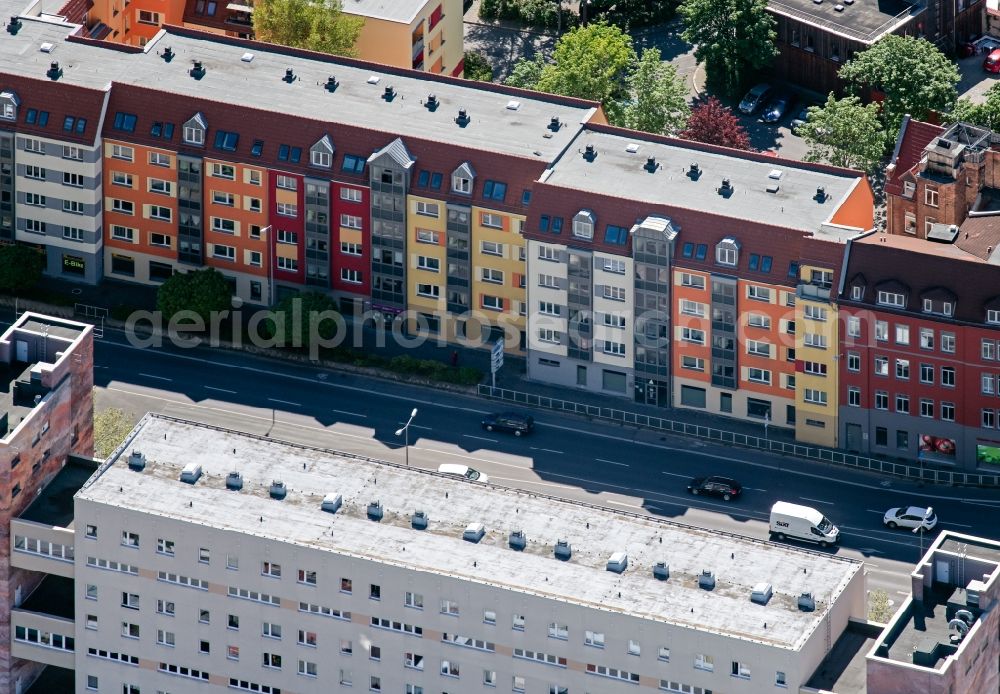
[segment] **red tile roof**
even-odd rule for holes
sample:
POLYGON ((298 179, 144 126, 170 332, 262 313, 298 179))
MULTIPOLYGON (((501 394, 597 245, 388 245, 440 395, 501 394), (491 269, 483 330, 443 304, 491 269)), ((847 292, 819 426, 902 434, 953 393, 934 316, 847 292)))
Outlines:
POLYGON ((936 137, 942 135, 945 131, 944 127, 911 119, 906 116, 901 126, 901 130, 890 163, 895 167, 885 182, 885 189, 888 194, 901 194, 902 190, 901 177, 912 169, 921 159, 924 148, 936 137))
POLYGON ((93 6, 93 0, 68 0, 57 13, 66 18, 69 22, 77 24, 83 24, 86 14, 93 6))
POLYGON ((990 215, 978 217, 969 217, 962 223, 958 236, 955 241, 955 245, 964 251, 986 261, 1000 245, 1000 215, 990 215))

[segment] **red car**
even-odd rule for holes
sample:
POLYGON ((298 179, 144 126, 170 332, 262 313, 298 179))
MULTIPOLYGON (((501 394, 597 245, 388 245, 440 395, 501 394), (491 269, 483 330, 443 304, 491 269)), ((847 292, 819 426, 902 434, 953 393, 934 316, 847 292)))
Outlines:
POLYGON ((996 73, 1000 73, 1000 49, 994 49, 988 54, 983 63, 983 67, 985 71, 996 74, 996 73))

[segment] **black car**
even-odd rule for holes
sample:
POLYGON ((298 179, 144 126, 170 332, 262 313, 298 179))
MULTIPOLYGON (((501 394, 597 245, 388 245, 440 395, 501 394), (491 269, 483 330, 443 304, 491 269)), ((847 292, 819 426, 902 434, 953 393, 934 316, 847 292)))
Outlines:
POLYGON ((782 119, 789 110, 793 107, 795 100, 795 96, 787 92, 782 92, 773 96, 765 106, 761 118, 766 123, 776 123, 782 119))
POLYGON ((533 416, 510 412, 489 414, 484 417, 482 421, 482 428, 488 431, 500 431, 512 433, 516 436, 520 436, 533 432, 534 422, 533 416))
POLYGON ((741 495, 742 491, 741 485, 733 479, 716 476, 696 478, 691 481, 687 488, 690 493, 694 495, 704 494, 709 495, 719 496, 728 501, 741 495))

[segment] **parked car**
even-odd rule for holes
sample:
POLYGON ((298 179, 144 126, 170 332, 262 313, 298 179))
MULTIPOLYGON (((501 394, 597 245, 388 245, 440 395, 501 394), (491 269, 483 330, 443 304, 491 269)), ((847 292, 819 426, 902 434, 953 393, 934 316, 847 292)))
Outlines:
POLYGON ((820 106, 820 104, 812 103, 813 104, 804 105, 790 122, 790 126, 791 130, 794 134, 798 134, 799 129, 808 122, 809 108, 813 106, 820 106))
POLYGON ((771 98, 764 107, 762 115, 762 120, 766 123, 776 123, 783 119, 791 109, 796 99, 794 95, 788 92, 781 92, 771 97, 771 98))
POLYGON ((983 63, 983 69, 987 72, 995 74, 1000 72, 1000 48, 993 50, 988 54, 983 63))
POLYGON ((937 524, 938 520, 932 509, 912 506, 891 508, 884 515, 883 522, 889 529, 901 528, 914 529, 922 527, 927 531, 932 530, 937 524))
POLYGON ((728 501, 741 495, 742 491, 741 485, 736 481, 729 478, 717 476, 712 476, 692 479, 687 488, 689 492, 694 495, 704 494, 709 495, 718 496, 728 501))
POLYGON ((745 96, 739 105, 739 111, 747 115, 751 115, 757 111, 765 102, 770 95, 772 90, 771 86, 766 83, 761 83, 752 88, 745 96))
POLYGON ((487 414, 482 421, 482 427, 487 431, 500 431, 510 433, 517 437, 533 432, 534 420, 532 416, 513 412, 487 414))
POLYGON ((476 470, 466 465, 446 463, 439 466, 438 471, 439 473, 461 477, 468 480, 486 483, 489 479, 487 475, 476 470))

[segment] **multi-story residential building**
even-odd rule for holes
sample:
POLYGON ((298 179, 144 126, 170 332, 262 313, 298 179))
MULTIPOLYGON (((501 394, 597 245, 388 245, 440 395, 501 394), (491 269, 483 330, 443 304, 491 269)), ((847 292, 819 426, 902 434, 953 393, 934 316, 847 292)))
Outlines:
MULTIPOLYGON (((43 612, 15 615, 13 644, 26 657, 45 662, 70 655, 76 668, 76 691, 188 691, 319 692, 346 685, 377 692, 475 691, 484 686, 519 691, 720 691, 737 685, 749 693, 802 686, 852 619, 863 619, 867 599, 861 562, 584 504, 478 484, 388 464, 358 461, 338 454, 148 414, 123 446, 75 494, 73 516, 75 624, 43 612)), ((17 526, 27 543, 56 530, 39 522, 17 526)), ((67 565, 55 556, 30 558, 63 573, 67 565)))
POLYGON ((997 345, 1000 340, 1000 271, 990 254, 975 255, 953 243, 929 241, 888 234, 872 234, 850 243, 839 301, 842 317, 840 418, 845 449, 953 465, 968 470, 979 468, 994 469, 1000 462, 1000 442, 998 434, 997 345))
MULTIPOLYGON (((344 14, 365 20, 355 47, 356 55, 361 59, 393 66, 461 77, 464 71, 463 10, 462 0, 350 0, 341 3, 344 14)), ((56 13, 68 21, 83 25, 85 35, 91 38, 142 47, 148 44, 165 25, 192 27, 238 38, 253 38, 252 2, 233 2, 224 5, 216 0, 103 0, 86 4, 70 0, 56 13)))
POLYGON ((828 443, 836 436, 835 367, 829 346, 836 343, 836 314, 829 291, 843 255, 843 241, 872 227, 872 193, 866 177, 857 172, 812 165, 599 126, 587 126, 570 149, 534 187, 532 209, 524 235, 528 238, 529 374, 532 378, 632 398, 652 404, 692 407, 798 428, 801 439, 828 443), (795 415, 798 408, 812 412, 806 422, 795 415), (799 384, 813 377, 828 385, 799 384))
MULTIPOLYGON (((0 359, 4 373, 4 405, 0 417, 0 466, 3 500, 0 515, 5 541, 0 544, 0 632, 4 637, 0 642, 0 690, 14 692, 35 678, 40 670, 39 662, 26 661, 12 641, 12 610, 16 611, 45 577, 36 561, 18 561, 19 551, 29 549, 20 544, 13 520, 26 510, 72 456, 91 456, 93 452, 92 399, 93 331, 91 326, 27 312, 21 315, 0 337, 0 359)), ((56 561, 72 560, 72 533, 65 533, 55 542, 47 535, 42 545, 31 545, 35 554, 56 561)), ((59 569, 47 569, 52 573, 60 573, 59 569)))

